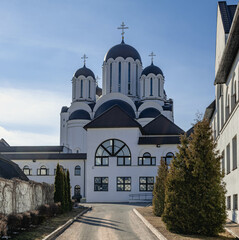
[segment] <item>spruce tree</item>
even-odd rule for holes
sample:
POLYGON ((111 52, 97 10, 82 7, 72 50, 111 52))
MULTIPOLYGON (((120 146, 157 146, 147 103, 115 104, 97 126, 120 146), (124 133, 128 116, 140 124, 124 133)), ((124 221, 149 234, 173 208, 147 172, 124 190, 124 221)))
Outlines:
POLYGON ((67 192, 68 204, 68 208, 70 212, 72 209, 71 193, 70 178, 69 169, 68 171, 67 169, 67 192))
POLYGON ((63 169, 61 169, 62 175, 62 182, 63 186, 62 197, 62 208, 63 212, 69 211, 68 210, 68 205, 67 190, 67 178, 65 173, 63 169))
POLYGON ((223 230, 226 218, 225 203, 225 186, 222 181, 223 176, 220 167, 220 160, 221 158, 216 150, 216 145, 213 140, 211 130, 208 121, 204 119, 204 120, 198 122, 194 127, 194 133, 190 135, 189 143, 185 135, 181 140, 181 145, 174 161, 173 159, 166 186, 166 201, 163 219, 170 230, 182 233, 191 234, 212 235, 216 235, 223 230))
POLYGON ((60 168, 61 168, 59 164, 58 162, 55 175, 54 191, 54 202, 62 202, 62 178, 60 168))
POLYGON ((156 216, 160 216, 162 215, 164 211, 165 197, 165 187, 167 176, 168 170, 167 165, 165 159, 161 158, 160 165, 158 168, 158 174, 156 177, 156 181, 154 186, 153 195, 153 211, 156 216))

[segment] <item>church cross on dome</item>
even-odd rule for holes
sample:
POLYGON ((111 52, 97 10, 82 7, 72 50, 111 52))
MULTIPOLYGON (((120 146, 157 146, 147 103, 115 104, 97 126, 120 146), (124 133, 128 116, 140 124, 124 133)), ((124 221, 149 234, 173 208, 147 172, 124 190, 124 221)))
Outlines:
POLYGON ((150 55, 149 55, 151 58, 151 64, 153 64, 153 60, 154 56, 156 56, 152 51, 150 55))
POLYGON ((96 79, 96 83, 98 86, 98 83, 101 78, 97 75, 96 79))
POLYGON ((85 55, 87 54, 84 54, 82 58, 81 56, 81 59, 84 59, 84 65, 85 67, 86 59, 87 59, 89 58, 85 55))
POLYGON ((124 30, 129 28, 127 27, 126 26, 123 21, 121 25, 119 26, 121 27, 116 28, 122 30, 122 34, 121 32, 122 38, 122 43, 124 40, 124 34, 125 34, 124 30))

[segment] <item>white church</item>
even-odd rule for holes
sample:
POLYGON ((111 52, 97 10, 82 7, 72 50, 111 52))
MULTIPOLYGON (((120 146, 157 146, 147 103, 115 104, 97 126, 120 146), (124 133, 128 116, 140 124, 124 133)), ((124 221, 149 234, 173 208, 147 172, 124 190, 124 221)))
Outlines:
POLYGON ((144 67, 140 54, 136 49, 124 41, 124 30, 128 28, 122 23, 121 27, 122 33, 122 42, 109 49, 104 58, 102 69, 102 90, 98 85, 94 74, 86 64, 86 56, 84 55, 84 65, 74 73, 72 80, 72 101, 69 107, 63 106, 60 115, 60 146, 10 146, 4 141, 0 141, 0 152, 18 164, 23 170, 29 179, 41 182, 54 183, 55 168, 58 162, 64 169, 69 169, 73 196, 81 195, 85 202, 124 202, 146 200, 152 199, 152 192, 161 158, 169 163, 177 151, 177 146, 179 142, 179 136, 185 132, 174 124, 173 100, 167 97, 164 87, 165 79, 163 72, 153 61, 154 54, 149 54, 152 58, 150 66, 144 67))

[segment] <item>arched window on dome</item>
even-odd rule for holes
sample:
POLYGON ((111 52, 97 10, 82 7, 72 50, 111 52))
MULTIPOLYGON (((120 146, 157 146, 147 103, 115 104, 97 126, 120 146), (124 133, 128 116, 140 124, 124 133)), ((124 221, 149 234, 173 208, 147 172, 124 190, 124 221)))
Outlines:
POLYGON ((150 96, 153 96, 153 80, 154 79, 150 78, 150 96))
POLYGON ((119 62, 118 72, 119 70, 118 79, 118 91, 121 92, 121 62, 119 62))
POLYGON ((90 99, 91 97, 91 81, 89 79, 89 86, 88 93, 90 99))
POLYGON ((131 94, 131 81, 130 77, 131 73, 131 66, 129 61, 128 66, 128 94, 131 94))
POLYGON ((80 92, 80 97, 83 98, 83 80, 81 80, 80 85, 81 83, 80 92))
POLYGON ((167 166, 169 166, 174 157, 174 154, 172 152, 168 152, 166 155, 166 162, 167 166))
POLYGON ((32 175, 32 169, 30 169, 28 165, 25 165, 23 168, 23 170, 24 174, 28 176, 31 175, 32 175))
POLYGON ((110 63, 110 94, 112 91, 112 63, 110 63))
POLYGON ((119 140, 115 139, 109 139, 111 140, 107 140, 104 142, 97 148, 95 156, 95 166, 108 166, 109 164, 109 157, 117 157, 117 166, 127 166, 131 165, 131 155, 130 150, 127 145, 123 142, 119 140))
POLYGON ((138 96, 138 66, 136 63, 136 96, 138 96))
POLYGON ((160 98, 160 79, 158 79, 158 95, 160 98))
POLYGON ((75 168, 75 176, 80 176, 81 174, 81 167, 77 165, 75 168))

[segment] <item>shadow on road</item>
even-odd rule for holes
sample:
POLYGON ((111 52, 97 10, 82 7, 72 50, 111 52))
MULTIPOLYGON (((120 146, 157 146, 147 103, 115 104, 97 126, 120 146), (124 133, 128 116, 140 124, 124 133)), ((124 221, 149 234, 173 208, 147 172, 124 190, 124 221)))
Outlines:
MULTIPOLYGON (((123 232, 125 231, 117 227, 117 224, 113 223, 110 222, 117 222, 115 221, 105 219, 90 217, 86 216, 83 216, 81 217, 75 221, 78 222, 86 224, 95 226, 100 227, 104 227, 120 231, 124 231, 123 232)), ((120 223, 119 221, 118 223, 120 223)))

